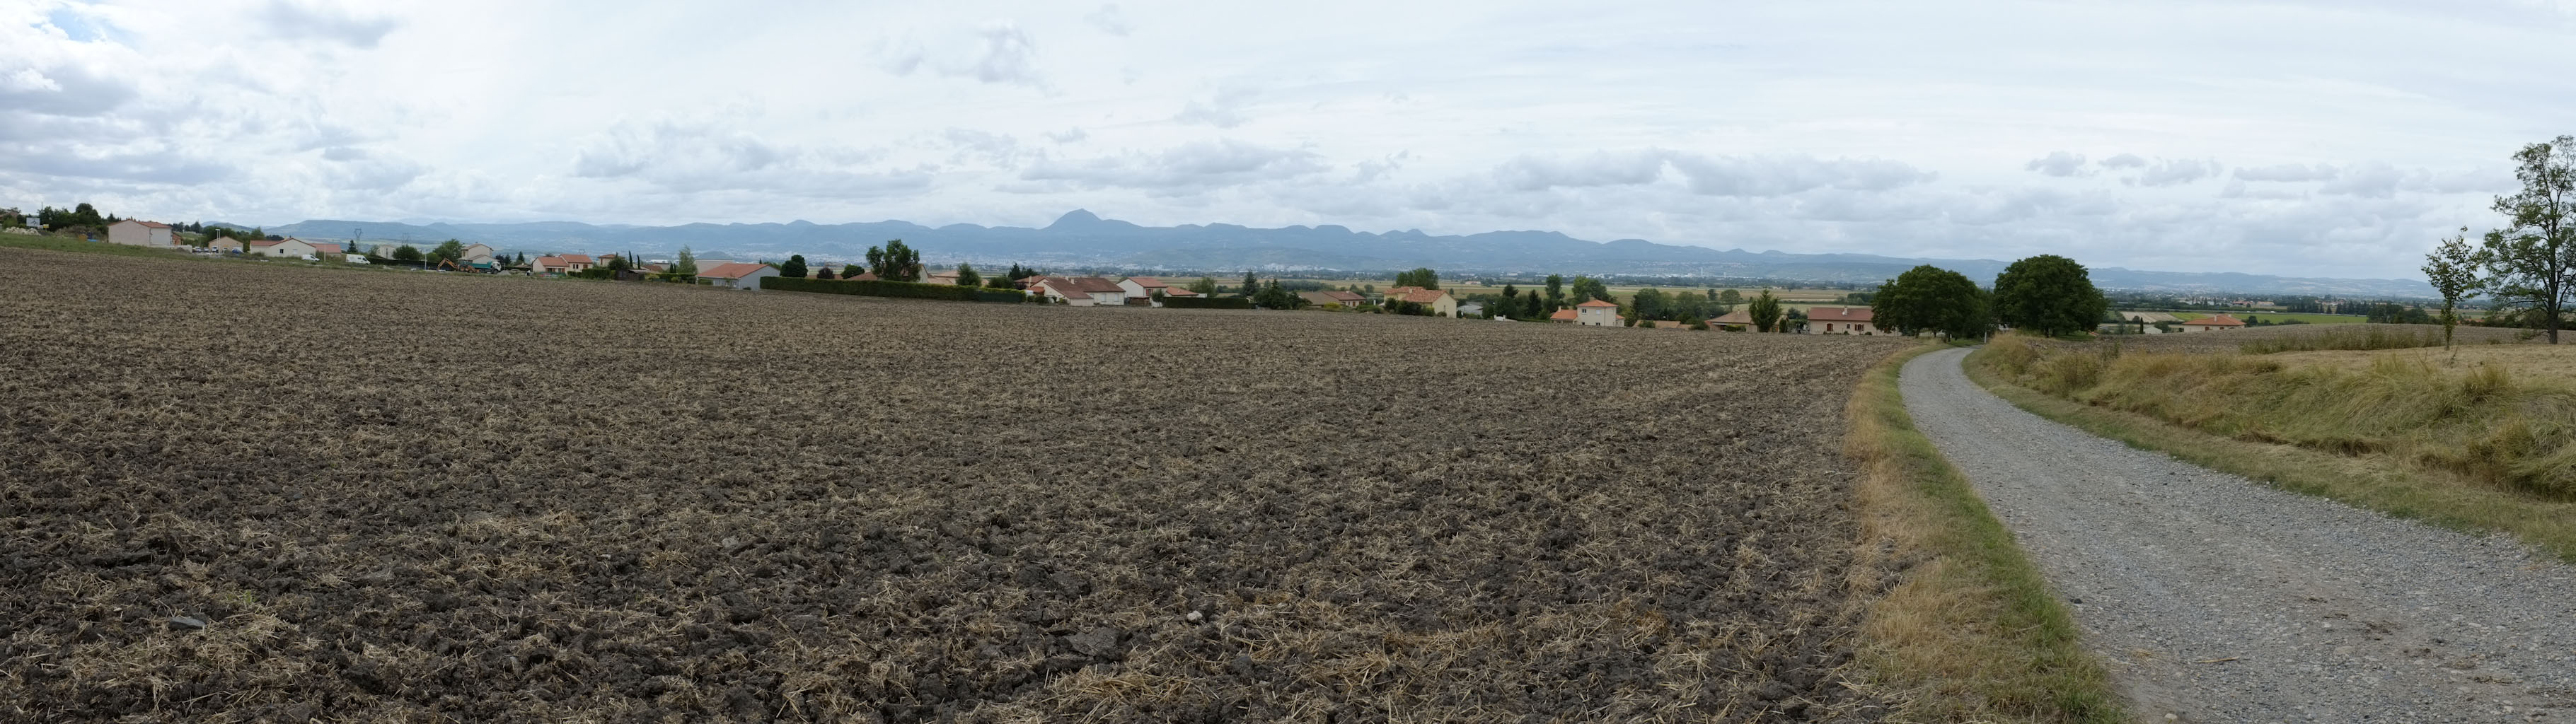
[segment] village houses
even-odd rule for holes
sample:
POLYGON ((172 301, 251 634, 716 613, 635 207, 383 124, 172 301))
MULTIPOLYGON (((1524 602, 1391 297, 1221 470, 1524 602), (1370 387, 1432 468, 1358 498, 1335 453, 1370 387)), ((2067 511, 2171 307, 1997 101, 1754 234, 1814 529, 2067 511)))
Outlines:
POLYGON ((756 291, 760 289, 760 279, 777 276, 780 270, 767 264, 747 263, 726 263, 710 268, 701 269, 695 277, 699 283, 721 288, 756 291))
POLYGON ((2185 332, 2201 332, 2240 329, 2246 327, 2246 323, 2226 314, 2218 314, 2213 316, 2179 322, 2177 326, 2185 332))
POLYGON ((1062 303, 1071 306, 1123 306, 1127 304, 1127 292, 1120 284, 1101 277, 1067 277, 1047 276, 1030 283, 1029 289, 1044 296, 1050 303, 1062 303))
POLYGON ((1873 325, 1874 313, 1872 309, 1864 307, 1820 307, 1812 307, 1807 312, 1807 333, 1812 334, 1839 334, 1875 336, 1881 332, 1873 325))
POLYGON ((1385 296, 1385 303, 1390 306, 1400 302, 1409 302, 1422 305, 1431 312, 1432 316, 1449 317, 1457 317, 1458 300, 1444 290, 1428 289, 1412 286, 1397 286, 1389 289, 1385 296))
POLYGON ((1623 317, 1617 313, 1618 307, 1616 303, 1595 299, 1576 304, 1572 309, 1575 313, 1573 322, 1579 326, 1619 326, 1623 317))
POLYGON ((1128 277, 1118 283, 1130 306, 1140 304, 1157 307, 1163 306, 1156 297, 1157 293, 1166 297, 1193 297, 1198 295, 1187 288, 1172 286, 1156 277, 1128 277))

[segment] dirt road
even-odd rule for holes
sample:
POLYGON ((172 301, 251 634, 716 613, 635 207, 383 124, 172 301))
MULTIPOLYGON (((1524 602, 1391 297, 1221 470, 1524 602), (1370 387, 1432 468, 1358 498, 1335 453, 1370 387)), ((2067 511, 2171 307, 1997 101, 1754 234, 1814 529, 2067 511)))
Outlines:
POLYGON ((1925 354, 1904 367, 1901 388, 1913 421, 1965 473, 2076 612, 2090 648, 2102 655, 2142 721, 2267 722, 2423 722, 2576 721, 2576 568, 2535 556, 2505 536, 2474 537, 2278 490, 2104 439, 2030 415, 1967 380, 1960 367, 1966 349, 1925 354))

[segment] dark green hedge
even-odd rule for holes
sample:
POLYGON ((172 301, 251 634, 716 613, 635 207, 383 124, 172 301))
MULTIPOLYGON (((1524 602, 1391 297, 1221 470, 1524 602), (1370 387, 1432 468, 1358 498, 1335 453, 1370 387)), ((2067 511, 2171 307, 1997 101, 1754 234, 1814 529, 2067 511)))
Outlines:
POLYGON ((1027 301, 1028 295, 1024 291, 953 285, 861 280, 797 278, 775 276, 762 278, 761 287, 765 290, 772 290, 940 300, 1017 303, 1027 301))
POLYGON ((1224 309, 1253 309, 1251 300, 1241 297, 1174 297, 1168 296, 1163 299, 1164 306, 1168 308, 1224 309))

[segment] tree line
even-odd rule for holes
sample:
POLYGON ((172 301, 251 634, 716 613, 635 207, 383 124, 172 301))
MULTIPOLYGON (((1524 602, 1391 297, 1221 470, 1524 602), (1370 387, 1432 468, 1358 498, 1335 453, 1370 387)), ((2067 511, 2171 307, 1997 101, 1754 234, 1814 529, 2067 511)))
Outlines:
POLYGON ((2512 156, 2519 190, 2493 199, 2490 209, 2504 218, 2503 224, 2480 235, 2472 244, 2469 226, 2460 227, 2459 234, 2439 240, 2420 268, 2443 301, 2438 317, 2448 345, 2459 323, 2458 306, 2481 296, 2490 299, 2487 325, 2534 329, 2552 344, 2558 344, 2570 296, 2576 294, 2576 137, 2562 135, 2548 141, 2526 145, 2512 156))

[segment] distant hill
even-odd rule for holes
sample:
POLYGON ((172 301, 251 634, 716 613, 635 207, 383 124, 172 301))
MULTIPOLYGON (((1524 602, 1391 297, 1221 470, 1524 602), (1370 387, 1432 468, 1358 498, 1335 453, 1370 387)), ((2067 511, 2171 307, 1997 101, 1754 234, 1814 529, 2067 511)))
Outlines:
MULTIPOLYGON (((317 219, 268 229, 269 233, 319 239, 405 240, 425 246, 449 238, 531 253, 632 251, 647 258, 668 256, 686 244, 703 256, 732 258, 781 257, 792 253, 833 260, 858 259, 868 246, 902 238, 930 260, 1173 271, 1266 270, 1384 271, 1424 266, 1455 272, 1697 276, 1850 284, 1882 281, 1918 264, 1934 264, 1985 282, 2001 272, 2006 261, 1917 259, 1858 254, 1805 254, 1665 244, 1631 238, 1597 243, 1550 231, 1502 231, 1440 237, 1415 230, 1371 233, 1334 225, 1255 228, 1226 224, 1145 227, 1076 210, 1041 228, 957 224, 933 228, 899 220, 825 225, 802 221, 754 224, 691 224, 665 227, 549 222, 505 224, 415 224, 317 219)), ((2234 273, 2145 271, 2096 267, 2093 279, 2104 288, 2189 293, 2309 294, 2375 297, 2427 297, 2433 292, 2419 280, 2295 278, 2234 273)))

